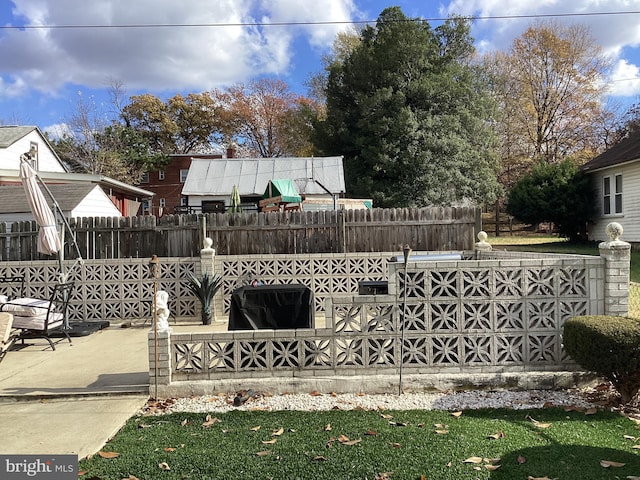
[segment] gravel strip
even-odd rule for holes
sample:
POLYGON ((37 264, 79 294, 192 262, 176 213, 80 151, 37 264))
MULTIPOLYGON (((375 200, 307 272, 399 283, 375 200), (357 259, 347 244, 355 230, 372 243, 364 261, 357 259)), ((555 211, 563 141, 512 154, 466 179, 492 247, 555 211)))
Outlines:
POLYGON ((547 390, 530 390, 526 391, 469 391, 449 393, 409 393, 400 395, 352 394, 321 394, 317 393, 303 394, 270 395, 258 393, 243 397, 242 404, 235 398, 243 395, 222 395, 172 399, 163 403, 162 408, 154 409, 148 413, 166 413, 189 412, 199 413, 212 412, 227 412, 233 410, 253 411, 258 410, 266 411, 289 410, 314 411, 338 409, 343 410, 363 409, 368 410, 463 410, 484 408, 536 409, 550 406, 584 408, 589 408, 595 405, 589 402, 576 390, 551 391, 547 390))

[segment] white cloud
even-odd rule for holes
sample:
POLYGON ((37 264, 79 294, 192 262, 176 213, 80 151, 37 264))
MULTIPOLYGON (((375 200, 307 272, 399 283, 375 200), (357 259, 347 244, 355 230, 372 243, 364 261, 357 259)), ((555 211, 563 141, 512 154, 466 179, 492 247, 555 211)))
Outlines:
POLYGON ((26 94, 26 85, 38 92, 53 95, 67 83, 102 88, 107 78, 115 78, 123 82, 129 90, 144 89, 148 91, 189 90, 204 90, 243 81, 264 74, 286 73, 291 66, 293 42, 300 36, 317 49, 330 46, 339 25, 320 27, 238 26, 266 21, 279 22, 305 22, 318 20, 318 11, 329 21, 349 20, 355 9, 353 0, 317 0, 310 4, 307 0, 212 0, 105 0, 90 3, 85 0, 14 0, 14 18, 26 19, 27 25, 121 25, 166 24, 174 26, 157 28, 89 28, 6 30, 0 32, 0 96, 26 94), (226 24, 220 27, 202 26, 209 24, 226 24))
POLYGON ((629 63, 623 59, 618 61, 614 69, 610 78, 610 86, 609 93, 614 96, 619 96, 630 97, 640 95, 640 67, 629 63))

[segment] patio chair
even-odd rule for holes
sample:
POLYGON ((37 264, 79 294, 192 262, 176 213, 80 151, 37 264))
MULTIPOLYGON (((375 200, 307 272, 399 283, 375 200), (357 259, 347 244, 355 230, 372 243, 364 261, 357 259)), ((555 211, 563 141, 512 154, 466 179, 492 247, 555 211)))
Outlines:
POLYGON ((0 307, 0 311, 11 313, 13 317, 13 323, 12 327, 19 331, 15 339, 24 344, 26 339, 42 338, 48 341, 52 349, 55 350, 55 345, 66 338, 72 344, 71 338, 63 327, 67 313, 69 300, 74 287, 74 282, 55 285, 49 300, 25 297, 10 299, 0 307))

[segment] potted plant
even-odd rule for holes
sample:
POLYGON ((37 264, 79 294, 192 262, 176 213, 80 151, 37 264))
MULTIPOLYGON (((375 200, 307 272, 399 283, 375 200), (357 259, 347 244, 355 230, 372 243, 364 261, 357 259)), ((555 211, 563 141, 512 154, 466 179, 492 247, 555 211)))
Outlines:
POLYGON ((201 301, 201 319, 203 325, 210 325, 213 317, 213 298, 216 293, 222 286, 222 278, 219 274, 211 275, 206 272, 199 278, 189 272, 189 282, 186 287, 201 301))

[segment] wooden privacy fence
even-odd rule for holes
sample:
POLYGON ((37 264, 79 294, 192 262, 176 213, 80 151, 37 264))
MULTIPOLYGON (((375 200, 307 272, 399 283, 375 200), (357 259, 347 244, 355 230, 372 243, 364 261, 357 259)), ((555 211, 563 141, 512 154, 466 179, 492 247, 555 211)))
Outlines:
MULTIPOLYGON (((399 251, 407 243, 415 250, 468 250, 473 248, 476 233, 481 229, 479 209, 466 207, 429 208, 283 212, 260 213, 256 212, 171 215, 161 217, 149 216, 114 218, 84 218, 70 219, 71 228, 75 235, 79 249, 84 259, 143 258, 156 254, 162 257, 198 257, 205 236, 210 237, 218 254, 225 255, 262 254, 332 253, 399 251)), ((11 224, 0 223, 0 260, 22 261, 51 258, 37 253, 37 225, 33 222, 16 222, 11 224)), ((66 235, 64 259, 76 258, 75 249, 69 242, 70 235, 66 235)))

